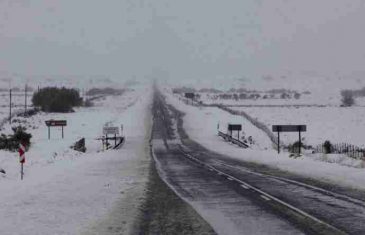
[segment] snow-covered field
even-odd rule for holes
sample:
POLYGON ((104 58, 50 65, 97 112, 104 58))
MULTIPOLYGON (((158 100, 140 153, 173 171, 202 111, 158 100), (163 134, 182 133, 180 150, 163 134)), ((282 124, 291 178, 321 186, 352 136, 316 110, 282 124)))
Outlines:
MULTIPOLYGON (((9 111, 10 103, 9 91, 0 91, 0 123, 4 121, 9 118, 10 110, 9 111)), ((22 92, 13 92, 12 95, 12 114, 24 112, 25 108, 25 95, 24 91, 22 92)), ((29 109, 32 104, 31 99, 32 101, 32 92, 28 92, 27 95, 27 108, 29 109)))
MULTIPOLYGON (((123 202, 125 198, 132 198, 125 207, 125 222, 118 220, 120 233, 124 233, 129 229, 136 210, 134 203, 141 195, 140 189, 145 181, 146 174, 144 166, 148 165, 146 149, 150 120, 148 107, 151 100, 149 88, 139 87, 134 91, 130 91, 119 97, 108 97, 95 103, 95 107, 77 109, 75 113, 61 114, 48 114, 42 113, 27 119, 26 125, 33 136, 32 141, 32 146, 26 154, 25 173, 24 180, 20 181, 18 154, 4 151, 0 151, 0 166, 6 170, 6 174, 0 177, 0 222, 1 234, 73 234, 85 231, 92 233, 98 233, 95 227, 101 228, 99 219, 112 213, 111 209, 117 203, 123 202), (126 142, 121 150, 101 151, 101 142, 95 139, 102 135, 102 128, 107 122, 119 126, 123 123, 126 142), (43 121, 53 119, 66 119, 68 124, 65 130, 65 139, 61 138, 60 130, 56 128, 51 129, 51 141, 47 137, 47 129, 43 121), (81 137, 86 137, 87 153, 79 153, 68 148, 81 137), (121 221, 125 224, 120 227, 121 221)), ((10 132, 10 127, 7 123, 4 133, 10 132)))
POLYGON ((350 159, 337 156, 318 156, 320 155, 305 156, 298 158, 289 158, 288 153, 277 154, 273 148, 270 140, 263 132, 255 127, 242 117, 238 116, 232 115, 217 108, 207 107, 196 107, 183 103, 175 96, 165 90, 167 101, 186 114, 184 117, 184 127, 190 137, 207 148, 212 150, 229 156, 235 158, 253 162, 265 164, 282 170, 330 182, 336 184, 365 189, 364 176, 365 178, 364 162, 359 160, 350 159), (222 140, 217 134, 217 122, 222 123, 220 126, 224 128, 224 123, 242 123, 246 133, 252 136, 255 142, 259 144, 248 149, 243 149, 222 140), (334 164, 330 162, 336 162, 340 164, 334 164), (351 167, 342 165, 344 164, 352 166, 351 167), (357 165, 357 168, 352 167, 357 165))
MULTIPOLYGON (((228 90, 220 93, 210 91, 206 88, 204 92, 195 92, 199 96, 196 100, 206 104, 217 104, 226 106, 235 111, 243 111, 257 121, 265 125, 271 130, 272 125, 296 124, 307 125, 308 129, 306 133, 303 133, 304 143, 315 146, 322 144, 327 140, 337 144, 344 143, 364 147, 365 143, 362 137, 365 130, 365 123, 362 119, 365 113, 364 105, 365 101, 365 97, 355 97, 355 106, 349 107, 341 107, 341 91, 346 86, 334 87, 327 83, 330 89, 317 90, 317 85, 323 88, 324 84, 316 83, 301 88, 301 90, 290 90, 290 88, 299 88, 294 86, 286 86, 282 85, 286 89, 272 90, 254 90, 244 89, 233 91, 228 90), (284 93, 289 96, 286 98, 279 98, 284 93), (260 97, 257 98, 251 98, 256 95, 260 97), (240 95, 246 98, 239 98, 240 95), (300 96, 295 98, 295 94, 300 96)), ((291 144, 298 140, 297 135, 290 133, 282 133, 282 141, 286 144, 291 144)), ((280 83, 276 80, 276 85, 270 84, 277 88, 280 87, 280 83)), ((356 89, 350 81, 350 89, 356 89)), ((345 85, 343 80, 340 84, 345 85)), ((260 87, 259 81, 257 86, 260 87)))
POLYGON ((199 100, 206 104, 220 104, 232 106, 272 106, 295 105, 320 106, 329 105, 333 106, 341 104, 341 98, 340 93, 331 94, 327 97, 323 97, 320 93, 315 94, 303 92, 299 93, 293 91, 292 93, 286 92, 281 93, 261 92, 249 92, 245 93, 235 92, 226 92, 224 93, 233 96, 229 99, 220 99, 218 94, 199 92, 200 98, 199 100), (283 93, 287 94, 291 98, 280 98, 283 93), (245 94, 247 98, 239 98, 240 94, 245 94), (250 96, 254 96, 256 95, 260 96, 257 98, 249 98, 250 96), (298 94, 298 98, 294 98, 294 94, 298 94), (235 95, 238 99, 234 99, 235 95))
MULTIPOLYGON (((233 110, 243 111, 264 124, 271 129, 272 125, 288 124, 293 125, 307 125, 307 132, 303 133, 304 141, 307 144, 315 146, 324 143, 327 139, 333 143, 347 143, 356 145, 363 148, 365 145, 364 137, 365 129, 365 121, 363 118, 365 115, 365 107, 302 107, 298 108, 292 107, 232 107, 233 110)), ((284 143, 289 144, 298 140, 298 133, 281 133, 281 139, 284 143)))
MULTIPOLYGON (((316 105, 339 106, 341 103, 341 91, 346 89, 357 90, 365 86, 365 79, 350 79, 343 77, 339 77, 333 76, 329 77, 298 73, 283 74, 271 75, 261 77, 249 78, 230 78, 198 80, 181 80, 170 85, 176 88, 181 88, 183 87, 192 89, 201 96, 200 100, 208 104, 241 105, 316 105), (235 93, 239 98, 239 95, 244 94, 248 96, 243 99, 216 99, 217 96, 223 93, 233 96, 235 93), (282 99, 281 95, 285 93, 290 96, 282 99), (208 92, 213 89, 222 93, 208 92), (250 97, 250 95, 260 95, 256 98, 250 97), (299 97, 294 97, 295 93, 299 94, 299 97)), ((360 105, 364 105, 364 99, 356 99, 356 103, 360 105)))

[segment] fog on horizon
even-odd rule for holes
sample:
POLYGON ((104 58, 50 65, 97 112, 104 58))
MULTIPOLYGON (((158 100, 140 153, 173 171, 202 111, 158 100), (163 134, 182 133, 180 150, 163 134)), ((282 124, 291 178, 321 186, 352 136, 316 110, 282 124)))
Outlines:
POLYGON ((301 74, 312 76, 358 78, 364 75, 365 53, 364 47, 365 33, 362 26, 365 21, 365 2, 361 0, 280 0, 276 1, 264 0, 240 0, 222 1, 216 0, 182 1, 160 0, 156 1, 140 0, 121 1, 117 0, 101 1, 93 0, 65 1, 45 0, 1 0, 0 5, 0 77, 66 77, 70 76, 81 79, 90 79, 90 77, 110 78, 116 80, 161 78, 174 80, 189 79, 247 78, 252 79, 268 75, 301 74))

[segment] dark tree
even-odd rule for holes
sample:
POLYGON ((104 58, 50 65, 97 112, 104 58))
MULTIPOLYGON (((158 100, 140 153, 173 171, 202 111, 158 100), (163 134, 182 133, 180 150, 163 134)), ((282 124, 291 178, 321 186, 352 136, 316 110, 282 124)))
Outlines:
POLYGON ((83 101, 79 94, 79 91, 75 89, 61 88, 52 87, 48 87, 42 89, 34 94, 32 100, 34 106, 41 107, 42 111, 49 112, 71 112, 73 107, 81 106, 83 101))
POLYGON ((333 146, 330 141, 326 140, 328 141, 325 141, 323 145, 325 153, 328 154, 332 153, 333 146))

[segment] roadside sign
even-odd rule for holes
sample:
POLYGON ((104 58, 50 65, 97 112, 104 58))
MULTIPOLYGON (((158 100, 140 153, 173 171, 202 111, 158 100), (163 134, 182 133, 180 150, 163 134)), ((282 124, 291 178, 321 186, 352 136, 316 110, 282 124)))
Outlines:
MULTIPOLYGON (((119 132, 119 127, 115 126, 104 126, 103 129, 103 134, 106 135, 102 137, 103 147, 104 149, 104 141, 105 139, 105 143, 107 150, 109 146, 108 140, 112 139, 115 142, 115 146, 117 146, 117 138, 120 138, 116 136, 119 135, 120 131, 119 132), (115 137, 108 137, 108 135, 111 135, 115 137)), ((122 124, 120 128, 123 133, 123 126, 122 124)))
POLYGON ((52 120, 54 119, 45 121, 46 125, 49 126, 67 126, 67 121, 65 120, 52 120))
POLYGON ((67 121, 65 120, 54 120, 53 119, 45 121, 45 123, 48 128, 48 139, 50 139, 50 127, 54 127, 61 126, 62 128, 62 140, 64 137, 64 126, 67 126, 67 121))
POLYGON ((305 125, 273 125, 272 127, 272 131, 275 132, 306 132, 307 126, 305 125))
POLYGON ((118 135, 119 133, 119 128, 117 127, 104 127, 103 130, 103 134, 106 135, 118 135))
POLYGON ((241 131, 242 129, 242 125, 240 124, 228 124, 228 130, 231 131, 241 131))
POLYGON ((231 138, 232 136, 233 131, 237 131, 237 137, 238 141, 240 139, 239 134, 242 129, 242 125, 240 124, 228 124, 228 130, 230 133, 231 138))
POLYGON ((306 132, 307 130, 307 126, 305 125, 273 125, 272 127, 272 131, 275 132, 277 132, 278 136, 277 137, 277 143, 278 153, 280 153, 280 132, 298 132, 299 136, 299 142, 298 140, 299 146, 299 155, 301 152, 301 145, 302 147, 301 138, 301 132, 306 132))

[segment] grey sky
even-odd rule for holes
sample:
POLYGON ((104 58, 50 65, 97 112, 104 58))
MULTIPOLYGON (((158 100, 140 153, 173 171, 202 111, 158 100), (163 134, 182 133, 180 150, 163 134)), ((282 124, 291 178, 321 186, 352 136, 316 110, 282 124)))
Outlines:
POLYGON ((119 78, 164 76, 177 79, 190 78, 204 78, 242 76, 258 76, 286 71, 313 71, 326 74, 348 74, 365 69, 365 31, 362 26, 365 21, 365 6, 363 0, 231 0, 227 1, 217 0, 104 0, 0 0, 0 71, 9 73, 55 75, 78 75, 86 77, 92 75, 104 75, 119 78))

